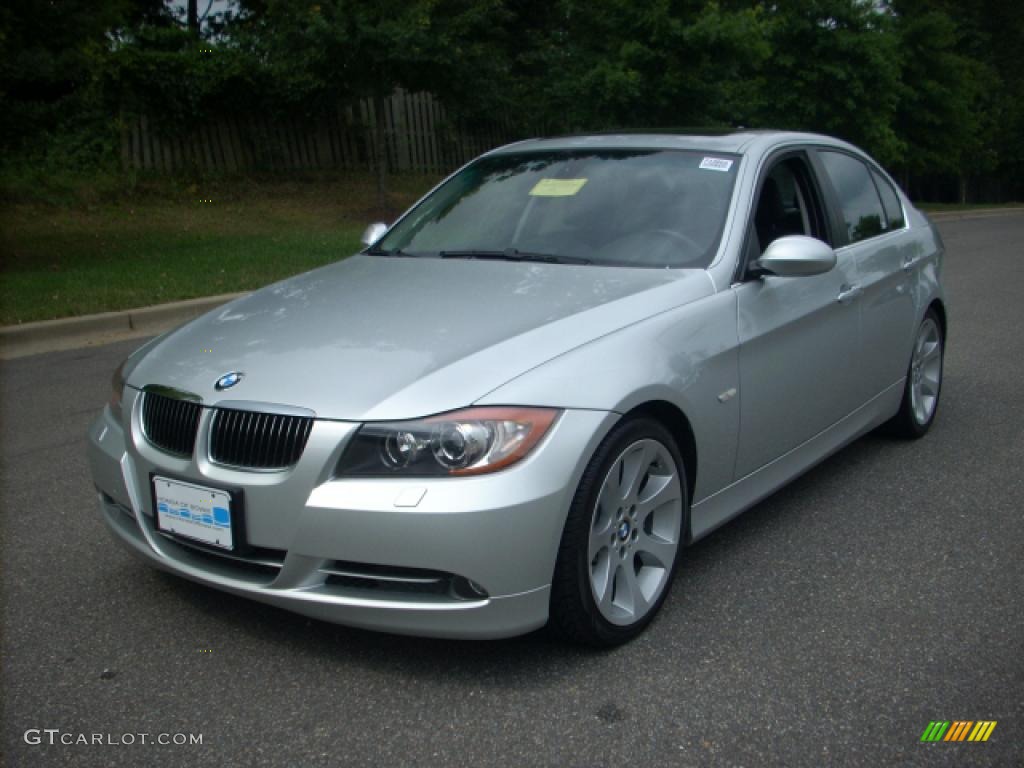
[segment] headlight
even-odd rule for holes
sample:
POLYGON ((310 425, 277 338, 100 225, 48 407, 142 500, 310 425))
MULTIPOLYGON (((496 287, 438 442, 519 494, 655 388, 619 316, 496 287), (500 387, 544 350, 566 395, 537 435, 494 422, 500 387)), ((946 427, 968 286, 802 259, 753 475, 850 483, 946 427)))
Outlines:
POLYGON ((124 371, 125 366, 128 361, 127 359, 120 364, 113 374, 111 383, 112 390, 109 402, 109 406, 116 420, 120 423, 122 420, 122 401, 125 384, 124 371))
POLYGON ((391 476, 462 476, 491 472, 507 467, 525 457, 554 423, 559 411, 545 408, 499 407, 479 407, 449 413, 421 420, 385 423, 369 423, 362 426, 340 459, 337 470, 337 475, 370 477, 391 476))

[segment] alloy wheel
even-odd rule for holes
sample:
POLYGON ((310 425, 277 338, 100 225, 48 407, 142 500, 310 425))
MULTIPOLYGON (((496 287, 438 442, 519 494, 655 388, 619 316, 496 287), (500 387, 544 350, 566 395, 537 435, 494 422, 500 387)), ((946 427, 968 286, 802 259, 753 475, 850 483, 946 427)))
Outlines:
POLYGON ((603 482, 593 511, 589 543, 590 583, 594 600, 602 616, 611 623, 622 626, 632 624, 644 618, 658 599, 668 582, 680 543, 683 514, 683 494, 677 467, 668 448, 659 441, 648 438, 632 443, 614 461, 603 482))
POLYGON ((942 372, 942 343, 941 334, 937 324, 932 317, 926 317, 920 328, 915 344, 911 365, 911 406, 914 419, 921 427, 929 422, 936 408, 940 388, 942 372))

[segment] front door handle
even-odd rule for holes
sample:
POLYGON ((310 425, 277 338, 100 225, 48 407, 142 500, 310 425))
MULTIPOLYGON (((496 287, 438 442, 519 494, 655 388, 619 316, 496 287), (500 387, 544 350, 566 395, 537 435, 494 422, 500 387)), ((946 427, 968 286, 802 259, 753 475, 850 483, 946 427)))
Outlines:
POLYGON ((862 295, 863 291, 862 287, 856 283, 852 285, 843 285, 837 298, 840 303, 847 304, 853 301, 862 295))

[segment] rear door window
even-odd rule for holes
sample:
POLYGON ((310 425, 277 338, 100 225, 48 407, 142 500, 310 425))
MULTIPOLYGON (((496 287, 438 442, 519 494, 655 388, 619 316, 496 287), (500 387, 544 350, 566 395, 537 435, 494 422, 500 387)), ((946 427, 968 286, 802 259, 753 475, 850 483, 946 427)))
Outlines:
POLYGON ((897 193, 891 184, 877 172, 873 170, 872 177, 880 194, 886 218, 886 231, 901 229, 905 223, 902 208, 897 193))
POLYGON ((836 193, 850 243, 855 243, 882 233, 886 228, 886 219, 879 194, 864 163, 850 155, 835 151, 819 150, 818 154, 836 193))

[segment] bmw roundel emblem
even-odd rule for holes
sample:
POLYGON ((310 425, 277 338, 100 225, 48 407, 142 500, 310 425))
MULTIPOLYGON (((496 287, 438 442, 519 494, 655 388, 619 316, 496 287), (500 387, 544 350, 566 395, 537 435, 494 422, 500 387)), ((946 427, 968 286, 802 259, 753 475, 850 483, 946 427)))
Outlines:
POLYGON ((218 391, 222 391, 233 387, 240 382, 244 374, 241 372, 234 371, 225 374, 218 379, 215 384, 215 389, 218 391))

